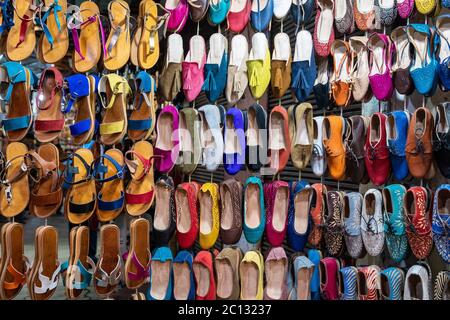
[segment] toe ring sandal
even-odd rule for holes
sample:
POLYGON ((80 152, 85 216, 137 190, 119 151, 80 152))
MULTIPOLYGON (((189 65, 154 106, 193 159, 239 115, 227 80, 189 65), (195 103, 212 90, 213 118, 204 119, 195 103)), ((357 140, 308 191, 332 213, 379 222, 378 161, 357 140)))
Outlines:
POLYGON ((26 155, 18 155, 7 161, 2 172, 0 172, 0 184, 5 186, 5 194, 8 204, 12 203, 13 198, 13 194, 11 189, 13 184, 21 179, 28 174, 30 170, 26 164, 24 160, 25 160, 26 155), (7 177, 8 168, 12 166, 13 162, 14 161, 23 157, 23 161, 20 166, 20 170, 15 173, 12 177, 8 178, 7 177))
MULTIPOLYGON (((70 281, 63 283, 67 288, 71 290, 75 289, 78 290, 82 290, 88 288, 91 282, 92 277, 93 273, 87 270, 79 259, 76 264, 69 265, 67 261, 61 265, 61 272, 68 272, 68 277, 65 278, 70 281)), ((91 270, 95 270, 95 264, 91 258, 87 256, 87 263, 91 266, 91 270)))
POLYGON ((50 6, 46 7, 43 1, 37 11, 38 13, 38 17, 36 17, 36 20, 41 26, 45 36, 50 45, 50 48, 53 49, 54 41, 55 41, 51 33, 49 28, 46 23, 51 13, 53 13, 53 17, 56 23, 57 28, 58 32, 62 32, 61 22, 57 13, 63 10, 62 6, 58 4, 58 0, 54 0, 54 1, 50 6))
POLYGON ((57 286, 59 281, 61 270, 61 265, 58 265, 58 266, 52 275, 51 278, 48 277, 43 274, 43 266, 41 262, 39 269, 38 276, 38 278, 41 284, 42 285, 38 286, 35 284, 33 289, 35 294, 44 294, 55 289, 56 289, 57 286))
MULTIPOLYGON (((113 288, 119 284, 121 280, 123 273, 123 264, 121 261, 120 256, 118 256, 118 262, 116 266, 109 274, 104 270, 100 267, 96 269, 100 274, 100 278, 96 271, 96 274, 94 280, 95 281, 95 285, 102 288, 106 288, 109 286, 113 288)), ((101 267, 103 258, 102 258, 99 263, 99 267, 100 265, 101 267)))
MULTIPOLYGON (((150 258, 147 266, 142 265, 142 264, 138 259, 135 252, 133 252, 133 254, 130 261, 131 261, 136 268, 136 272, 134 272, 128 271, 126 276, 129 280, 134 281, 142 281, 146 280, 149 276, 151 260, 150 258)), ((128 252, 123 255, 123 259, 125 262, 128 258, 129 253, 128 252)), ((150 251, 149 253, 149 258, 150 256, 150 251)))
POLYGON ((9 30, 13 25, 14 27, 13 14, 13 9, 12 4, 8 1, 2 1, 0 4, 1 15, 2 15, 3 20, 0 26, 0 36, 4 33, 2 32, 9 30))
POLYGON ((27 274, 29 269, 28 260, 24 257, 25 273, 23 273, 19 271, 13 266, 12 261, 10 261, 7 267, 6 272, 10 275, 13 280, 11 281, 7 281, 5 280, 2 285, 4 290, 16 290, 25 285, 27 280, 27 274))

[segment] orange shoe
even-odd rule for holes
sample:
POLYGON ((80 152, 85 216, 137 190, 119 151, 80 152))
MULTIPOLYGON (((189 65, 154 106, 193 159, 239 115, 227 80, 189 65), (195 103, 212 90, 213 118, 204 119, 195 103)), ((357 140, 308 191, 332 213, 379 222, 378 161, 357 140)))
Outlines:
POLYGON ((345 120, 340 116, 331 115, 326 117, 323 122, 322 131, 323 129, 323 144, 325 148, 327 156, 327 163, 330 177, 336 180, 343 180, 345 177, 345 173, 346 165, 345 161, 346 157, 346 152, 345 147, 343 143, 343 135, 345 131, 345 120))
POLYGON ((288 114, 285 108, 279 105, 272 109, 269 118, 269 133, 268 152, 270 164, 270 172, 275 175, 283 170, 288 162, 291 150, 291 144, 288 126, 288 114))

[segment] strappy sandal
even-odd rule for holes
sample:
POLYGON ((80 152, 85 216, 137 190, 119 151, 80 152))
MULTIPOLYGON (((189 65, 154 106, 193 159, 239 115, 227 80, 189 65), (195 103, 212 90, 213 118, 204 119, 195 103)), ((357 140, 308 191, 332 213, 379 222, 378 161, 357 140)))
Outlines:
POLYGON ((148 211, 152 204, 154 199, 154 182, 153 159, 153 147, 148 141, 139 141, 134 144, 131 150, 127 151, 125 154, 125 162, 131 175, 131 179, 126 188, 125 196, 126 198, 126 209, 128 213, 133 216, 138 216, 143 214, 148 211))
POLYGON ((106 109, 102 122, 100 125, 100 139, 103 144, 108 145, 113 145, 121 141, 127 131, 127 116, 126 111, 127 101, 127 97, 131 92, 131 90, 126 79, 116 74, 109 74, 101 77, 98 87, 99 95, 103 108, 106 109))
POLYGON ((104 65, 107 70, 114 71, 120 69, 129 61, 131 45, 130 24, 130 9, 128 3, 122 0, 114 0, 108 3, 108 11, 111 29, 106 43, 107 51, 107 56, 104 60, 104 65))
POLYGON ((74 6, 70 6, 66 11, 72 13, 68 19, 67 24, 69 30, 71 30, 73 42, 74 42, 73 63, 73 68, 75 72, 85 73, 94 68, 100 60, 102 49, 103 47, 103 54, 106 58, 105 34, 100 17, 100 12, 96 3, 92 1, 85 1, 81 3, 80 7, 74 6), (79 35, 77 30, 81 30, 79 35))
POLYGON ((38 10, 38 15, 37 22, 42 26, 43 31, 38 44, 44 63, 53 64, 65 57, 69 47, 69 40, 66 17, 67 5, 67 0, 43 0, 38 10))
POLYGON ((28 205, 30 197, 30 193, 28 183, 28 172, 29 170, 25 163, 25 157, 28 151, 28 149, 26 145, 20 142, 10 142, 6 148, 6 163, 0 178, 1 178, 0 207, 0 211, 3 216, 10 218, 22 213, 28 205))
POLYGON ((112 294, 119 283, 123 275, 123 266, 120 254, 120 230, 115 224, 109 224, 101 227, 100 231, 101 245, 101 250, 99 262, 97 264, 94 273, 94 287, 98 296, 107 298, 112 294))
POLYGON ((5 101, 8 106, 8 111, 6 117, 2 122, 3 127, 10 142, 11 141, 20 141, 25 137, 32 124, 32 112, 30 100, 31 91, 37 81, 36 76, 27 68, 16 62, 6 62, 0 66, 0 81, 8 83, 6 94, 1 100, 5 101))
POLYGON ((150 137, 154 129, 156 120, 156 110, 158 107, 155 96, 156 88, 155 80, 146 71, 142 71, 137 74, 135 81, 136 83, 136 92, 133 105, 134 109, 131 114, 128 120, 128 136, 132 141, 146 140, 150 137))
POLYGON ((38 141, 43 143, 52 141, 58 137, 64 127, 64 116, 61 110, 63 79, 61 72, 56 67, 51 67, 44 70, 39 81, 39 86, 38 93, 36 97, 36 105, 39 111, 34 122, 34 130, 35 136, 38 141))
POLYGON ((348 42, 340 40, 335 40, 331 47, 331 53, 333 56, 333 62, 334 72, 331 78, 331 93, 336 105, 340 107, 346 107, 349 105, 352 95, 352 91, 351 72, 350 68, 351 64, 351 57, 350 48, 348 42))
POLYGON ((14 24, 11 28, 8 33, 6 47, 6 53, 10 61, 21 61, 29 57, 32 53, 36 44, 36 38, 34 28, 34 19, 36 11, 38 8, 35 3, 35 0, 12 0, 12 5, 14 9, 14 24))
POLYGON ((73 124, 69 126, 70 132, 73 138, 73 143, 79 145, 89 142, 93 137, 95 126, 95 105, 92 104, 92 96, 95 95, 95 81, 93 77, 80 74, 74 74, 64 79, 63 90, 63 96, 65 107, 62 113, 67 114, 72 111, 72 107, 75 107, 76 112, 73 124))
POLYGON ((51 298, 55 292, 60 278, 60 264, 58 261, 58 234, 56 228, 52 226, 44 226, 36 231, 36 243, 35 243, 37 255, 35 258, 36 263, 33 266, 29 282, 30 288, 29 289, 32 293, 31 299, 36 300, 47 300, 51 298))
POLYGON ((143 285, 149 276, 149 270, 151 259, 149 238, 150 226, 149 221, 143 218, 139 218, 132 221, 130 225, 130 251, 125 255, 124 260, 126 260, 125 265, 125 280, 127 288, 132 289, 136 289, 143 285))
POLYGON ((97 182, 103 184, 98 194, 97 200, 98 204, 97 215, 99 221, 104 222, 112 221, 118 217, 122 211, 125 205, 124 188, 124 184, 123 180, 125 172, 124 158, 122 152, 118 149, 109 149, 93 163, 93 176, 97 182))
POLYGON ((95 181, 92 177, 92 164, 94 160, 92 152, 88 149, 84 148, 80 148, 70 155, 68 159, 68 163, 65 169, 64 176, 64 182, 70 185, 70 187, 66 195, 65 206, 65 212, 69 221, 74 224, 80 224, 86 221, 91 217, 95 210, 97 205, 97 198, 96 194, 95 181))
POLYGON ((6 241, 6 256, 4 255, 5 262, 0 277, 0 298, 4 300, 12 300, 19 294, 22 288, 26 283, 27 275, 29 268, 28 261, 24 254, 24 234, 23 225, 18 223, 11 223, 5 231, 5 236, 3 240, 6 241))
POLYGON ((54 214, 59 208, 63 199, 63 194, 60 182, 60 178, 58 173, 59 155, 59 151, 55 145, 51 144, 46 144, 40 146, 37 150, 28 152, 26 162, 31 162, 26 165, 30 168, 36 170, 37 177, 33 177, 31 173, 30 177, 35 183, 32 189, 31 194, 29 208, 30 212, 40 218, 46 218, 54 214))

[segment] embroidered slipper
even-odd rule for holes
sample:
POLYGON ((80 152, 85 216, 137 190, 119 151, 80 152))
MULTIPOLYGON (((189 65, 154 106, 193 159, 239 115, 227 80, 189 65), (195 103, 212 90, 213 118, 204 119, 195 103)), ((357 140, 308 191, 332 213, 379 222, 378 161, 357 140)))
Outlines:
POLYGON ((25 137, 32 124, 32 112, 30 98, 32 87, 34 87, 37 81, 36 76, 27 68, 16 62, 6 62, 1 65, 0 70, 0 81, 8 83, 6 94, 2 100, 4 100, 8 106, 8 111, 6 117, 2 122, 3 128, 9 141, 20 141, 25 137))
MULTIPOLYGON (((372 33, 369 37, 367 45, 368 49, 370 52, 370 68, 369 79, 371 88, 374 95, 378 100, 386 101, 390 99, 393 93, 394 88, 392 78, 392 58, 394 55, 395 48, 390 38, 384 34, 376 33, 372 33)), ((433 70, 435 70, 435 66, 433 66, 433 70)))
POLYGON ((183 90, 185 98, 188 102, 195 100, 201 91, 203 85, 205 80, 204 77, 204 69, 206 61, 206 45, 203 37, 199 35, 194 35, 196 36, 191 37, 189 44, 189 50, 182 65, 183 90))
POLYGON ((61 60, 67 53, 69 46, 69 38, 66 18, 67 6, 67 0, 44 0, 38 11, 37 22, 41 25, 43 32, 39 40, 38 47, 44 62, 48 64, 52 64, 61 60))
POLYGON ((128 120, 128 136, 132 141, 147 140, 153 132, 156 120, 156 110, 158 107, 155 95, 156 89, 156 84, 154 78, 144 71, 140 71, 137 75, 135 81, 136 91, 133 106, 133 110, 128 120))
POLYGON ((157 137, 155 145, 155 168, 161 173, 169 173, 173 168, 179 155, 179 116, 177 108, 171 105, 166 105, 159 114, 156 127, 157 133, 157 137))
POLYGON ((184 108, 179 112, 180 126, 180 152, 177 165, 184 174, 191 174, 194 172, 201 160, 201 153, 200 128, 201 124, 199 115, 197 110, 193 108, 184 108))
POLYGON ((5 233, 6 249, 6 256, 2 256, 5 261, 4 267, 0 276, 0 297, 4 300, 12 300, 19 294, 22 288, 26 284, 27 274, 29 269, 28 260, 24 255, 24 234, 23 225, 19 223, 11 223, 7 228, 5 233))
POLYGON ((51 226, 42 226, 37 232, 37 240, 36 244, 38 248, 37 252, 38 261, 32 270, 30 283, 33 294, 32 299, 37 300, 47 300, 51 298, 55 292, 60 278, 60 264, 58 260, 58 233, 55 227, 51 226))
POLYGON ((96 181, 102 185, 97 197, 97 216, 99 221, 104 222, 108 222, 117 218, 122 212, 125 204, 124 187, 123 178, 124 180, 125 171, 124 158, 122 152, 118 149, 109 149, 93 163, 93 176, 96 181))
POLYGON ((106 110, 100 125, 100 139, 103 144, 108 145, 113 145, 119 143, 125 135, 127 131, 127 116, 126 111, 128 94, 131 94, 131 90, 126 79, 116 74, 107 74, 101 78, 98 87, 99 96, 103 107, 106 110))
POLYGON ((63 79, 61 72, 56 67, 51 67, 44 70, 41 75, 38 92, 36 99, 36 105, 39 111, 34 122, 34 130, 36 139, 42 143, 53 141, 59 136, 64 127, 64 116, 61 110, 63 79))
POLYGON ((333 27, 334 17, 334 13, 333 15, 335 5, 333 0, 316 0, 316 14, 314 26, 314 49, 318 56, 325 57, 330 54, 330 49, 331 45, 334 41, 335 37, 334 26, 333 27))
POLYGON ((230 104, 234 104, 241 99, 248 84, 247 68, 248 52, 248 43, 246 37, 241 34, 233 36, 231 43, 231 49, 228 69, 227 74, 226 96, 227 100, 230 104))
POLYGON ((6 53, 10 61, 21 61, 29 57, 34 50, 36 43, 36 37, 34 27, 34 19, 37 8, 35 0, 22 0, 20 1, 11 1, 14 9, 14 23, 8 33, 6 44, 6 53))
POLYGON ((74 123, 68 127, 73 138, 74 144, 80 145, 86 143, 92 139, 95 127, 95 105, 92 105, 92 96, 95 96, 95 82, 93 77, 80 74, 74 74, 64 79, 63 90, 63 96, 66 106, 62 113, 66 114, 72 111, 73 106, 75 109, 74 123))
POLYGON ((28 149, 26 145, 20 142, 10 142, 6 148, 6 163, 1 176, 0 211, 3 216, 10 218, 22 213, 28 205, 30 197, 30 193, 28 183, 28 169, 25 163, 25 157, 28 151, 28 149))
POLYGON ((100 11, 97 4, 92 1, 85 1, 81 3, 80 7, 72 6, 67 9, 67 13, 72 12, 72 15, 68 18, 67 25, 72 34, 72 38, 74 43, 73 60, 73 68, 75 72, 83 73, 87 72, 95 67, 99 61, 101 56, 102 48, 103 46, 103 56, 106 57, 105 35, 100 17, 100 11), (80 30, 79 35, 77 30, 80 30))
POLYGON ((84 148, 79 148, 69 156, 67 165, 65 169, 64 176, 65 183, 69 184, 70 188, 67 192, 65 202, 65 212, 69 221, 74 224, 80 224, 86 221, 91 217, 95 210, 97 205, 97 198, 96 194, 95 181, 92 177, 92 164, 94 160, 92 152, 88 149, 84 148))
POLYGON ((100 229, 101 249, 99 260, 95 268, 94 275, 94 287, 98 296, 108 298, 114 291, 117 286, 120 282, 123 275, 123 269, 122 260, 120 254, 120 230, 115 224, 103 225, 100 229))
POLYGON ((130 23, 130 9, 128 3, 122 0, 114 0, 108 3, 108 13, 110 22, 111 30, 106 42, 107 51, 107 55, 103 62, 106 69, 113 71, 120 69, 129 61, 131 46, 130 23))
POLYGON ((132 289, 137 289, 144 284, 149 276, 149 269, 151 260, 150 245, 150 225, 149 221, 143 218, 139 218, 132 221, 130 225, 130 249, 125 260, 125 280, 127 288, 132 289))
POLYGON ((26 159, 32 163, 26 166, 36 170, 36 178, 30 173, 30 178, 36 182, 31 190, 29 209, 31 214, 41 218, 46 218, 54 214, 59 208, 63 199, 63 193, 58 172, 59 158, 59 150, 54 144, 45 144, 40 146, 37 150, 28 152, 26 159))
POLYGON ((138 141, 133 145, 132 149, 125 153, 125 162, 131 175, 131 179, 126 188, 125 196, 126 202, 126 209, 128 213, 133 216, 139 216, 148 211, 152 204, 154 199, 154 183, 153 160, 153 146, 147 141, 138 141))
POLYGON ((250 89, 252 94, 255 99, 259 99, 265 92, 270 82, 270 76, 271 78, 270 69, 271 61, 269 48, 267 39, 264 33, 259 32, 254 34, 252 38, 252 45, 247 62, 247 70, 249 82, 250 89))
POLYGON ((200 189, 200 184, 193 182, 190 183, 186 182, 177 186, 175 191, 176 217, 176 221, 177 241, 180 248, 184 249, 188 249, 192 247, 196 241, 199 230, 198 203, 197 198, 198 192, 200 189))
POLYGON ((166 61, 158 83, 158 93, 162 96, 165 101, 173 101, 182 88, 182 62, 184 58, 183 41, 181 35, 175 33, 170 35, 167 40, 167 50, 166 61))
POLYGON ((206 96, 211 103, 215 103, 223 93, 227 82, 226 80, 227 76, 228 58, 228 40, 222 33, 213 33, 209 40, 209 51, 204 70, 205 74, 205 81, 201 89, 205 92, 206 96))
POLYGON ((147 300, 171 300, 172 296, 173 286, 173 279, 172 266, 173 256, 171 251, 169 247, 160 247, 155 250, 152 259, 150 269, 150 282, 149 287, 147 293, 147 300))
POLYGON ((289 36, 285 33, 277 33, 274 38, 274 46, 271 63, 271 87, 272 93, 275 98, 281 99, 284 95, 289 87, 291 82, 291 61, 292 63, 291 50, 289 36))

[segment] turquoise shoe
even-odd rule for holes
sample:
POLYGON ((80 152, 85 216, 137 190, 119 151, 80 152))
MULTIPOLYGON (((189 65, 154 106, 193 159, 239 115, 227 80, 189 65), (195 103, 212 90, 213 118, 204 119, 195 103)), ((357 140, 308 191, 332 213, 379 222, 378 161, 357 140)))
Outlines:
POLYGON ((231 0, 210 0, 210 2, 208 14, 208 21, 213 25, 218 25, 222 23, 226 18, 229 10, 230 8, 231 0))
POLYGON ((150 270, 150 282, 147 294, 147 300, 172 300, 173 282, 172 264, 173 258, 172 253, 169 247, 160 247, 155 250, 152 256, 150 270))
POLYGON ((312 249, 308 250, 308 257, 310 261, 314 264, 314 268, 313 273, 310 284, 311 298, 311 300, 320 300, 320 274, 319 267, 321 258, 322 260, 322 255, 320 250, 315 249, 312 249))
POLYGON ((256 243, 260 241, 263 235, 265 224, 265 210, 263 186, 260 178, 253 176, 246 180, 244 188, 244 219, 243 230, 246 240, 250 243, 256 243))
POLYGON ((404 272, 399 268, 391 267, 384 270, 380 273, 381 295, 384 300, 402 300, 403 295, 404 279, 404 272))

